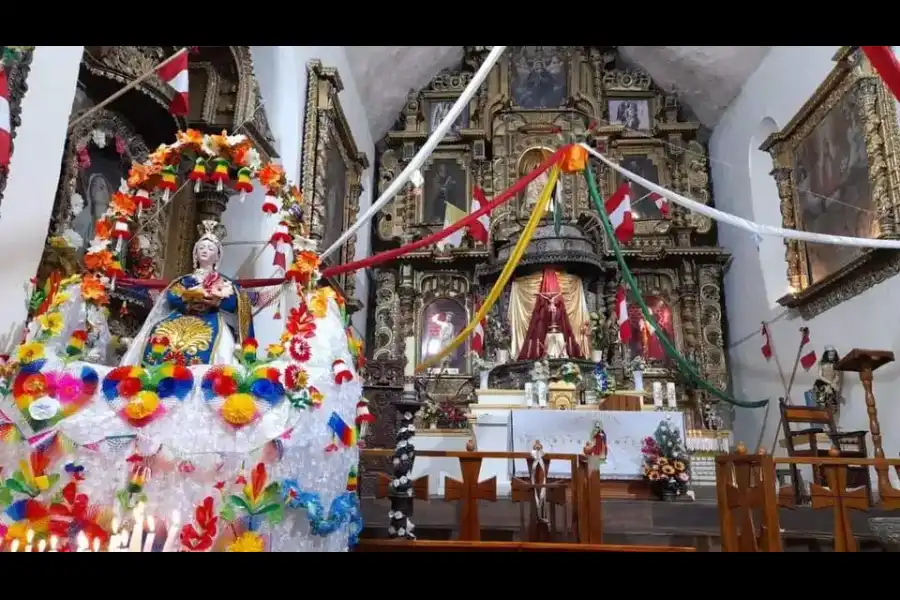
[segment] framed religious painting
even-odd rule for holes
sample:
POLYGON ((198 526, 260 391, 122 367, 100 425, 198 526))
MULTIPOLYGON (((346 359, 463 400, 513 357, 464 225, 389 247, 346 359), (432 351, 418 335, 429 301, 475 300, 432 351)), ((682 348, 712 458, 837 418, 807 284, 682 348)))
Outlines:
MULTIPOLYGON (((319 60, 308 62, 307 98, 303 152, 302 189, 307 207, 306 219, 309 236, 318 242, 320 252, 333 245, 358 214, 363 172, 369 167, 367 156, 359 151, 340 103, 339 93, 343 90, 343 84, 336 69, 323 66, 319 60)), ((325 264, 343 264, 356 258, 356 236, 354 235, 343 244, 340 249, 325 260, 325 264)), ((337 281, 348 300, 353 300, 355 291, 355 274, 340 275, 337 281)), ((291 232, 295 235, 305 232, 291 232)))
MULTIPOLYGON (((676 289, 678 278, 674 271, 664 270, 638 270, 634 275, 643 294, 643 299, 659 327, 679 350, 682 351, 681 316, 676 289)), ((655 332, 653 325, 645 319, 633 294, 629 289, 627 300, 628 314, 632 335, 627 345, 631 358, 641 356, 648 364, 660 367, 670 366, 671 360, 655 332)))
MULTIPOLYGON (((671 184, 670 170, 665 150, 661 144, 648 145, 643 142, 639 145, 629 144, 629 140, 617 142, 611 150, 611 155, 617 158, 622 167, 662 187, 669 188, 671 184)), ((631 186, 632 195, 631 204, 634 219, 638 221, 657 221, 665 218, 654 197, 649 190, 632 181, 631 186)), ((614 192, 627 178, 612 169, 604 169, 608 178, 608 195, 614 192)), ((641 233, 640 225, 637 232, 641 233)))
MULTIPOLYGON (((775 168, 773 172, 779 190, 784 227, 816 233, 866 238, 896 237, 899 197, 896 178, 888 173, 898 142, 896 102, 861 53, 844 49, 835 56, 837 64, 822 84, 785 128, 769 137, 761 148, 773 156, 775 168)), ((865 290, 900 270, 895 254, 842 245, 818 244, 786 240, 788 294, 779 301, 782 305, 799 308, 805 316, 814 316, 865 290)))
POLYGON ((545 109, 556 109, 566 105, 569 94, 569 57, 563 48, 555 46, 519 46, 511 49, 509 68, 509 86, 512 105, 518 108, 536 110, 545 109))
MULTIPOLYGON (((468 323, 468 314, 466 308, 462 302, 453 298, 435 298, 423 306, 419 317, 417 363, 420 363, 436 355, 451 342, 468 323)), ((438 371, 446 375, 459 375, 467 372, 467 358, 468 342, 464 342, 429 371, 438 371)))
POLYGON ((626 133, 644 134, 653 131, 654 97, 648 96, 626 96, 628 97, 607 98, 607 111, 609 124, 623 127, 626 133))
POLYGON ((471 180, 468 154, 456 152, 435 152, 426 161, 423 167, 424 184, 418 209, 417 222, 424 225, 442 225, 449 216, 455 222, 457 216, 468 213, 472 185, 471 180))
MULTIPOLYGON (((426 117, 426 124, 427 132, 429 136, 435 131, 449 113, 456 100, 456 96, 440 95, 430 92, 424 99, 424 105, 426 117)), ((461 131, 469 126, 470 107, 467 105, 462 112, 453 122, 448 132, 443 138, 442 142, 453 142, 461 139, 461 131)))

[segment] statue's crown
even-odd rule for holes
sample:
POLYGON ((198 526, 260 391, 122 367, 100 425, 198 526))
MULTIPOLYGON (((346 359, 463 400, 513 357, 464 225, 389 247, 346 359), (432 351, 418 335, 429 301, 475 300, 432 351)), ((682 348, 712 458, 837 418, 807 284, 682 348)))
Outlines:
POLYGON ((210 240, 217 244, 221 244, 221 241, 226 237, 227 233, 225 226, 218 222, 213 220, 203 220, 198 226, 198 232, 200 235, 198 242, 204 240, 210 240))

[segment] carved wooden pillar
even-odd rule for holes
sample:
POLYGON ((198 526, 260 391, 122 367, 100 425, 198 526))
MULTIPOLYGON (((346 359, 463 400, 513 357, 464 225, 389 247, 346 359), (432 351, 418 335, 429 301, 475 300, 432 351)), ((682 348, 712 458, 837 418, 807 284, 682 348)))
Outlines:
MULTIPOLYGON (((368 429, 368 434, 365 440, 366 447, 375 448, 390 448, 396 444, 396 423, 397 419, 395 402, 399 399, 402 391, 404 363, 402 359, 373 359, 366 364, 364 375, 364 395, 369 402, 370 411, 375 418, 373 426, 368 429)), ((379 473, 392 473, 390 457, 364 457, 361 462, 360 495, 364 497, 375 497, 379 473)))
MULTIPOLYGON (((791 179, 791 169, 786 167, 777 167, 771 171, 776 183, 781 201, 781 213, 784 228, 797 229, 797 222, 793 199, 793 187, 791 179)), ((785 256, 787 264, 787 273, 790 286, 796 291, 802 291, 804 284, 800 262, 799 241, 785 238, 784 242, 786 247, 785 256)))
MULTIPOLYGON (((885 143, 882 135, 867 137, 867 147, 869 180, 873 182, 872 191, 872 208, 876 210, 881 238, 898 238, 895 209, 892 199, 889 181, 891 176, 885 143)), ((881 124, 881 116, 878 106, 878 81, 872 77, 862 81, 857 88, 862 107, 865 123, 875 126, 881 124)), ((893 103, 892 97, 889 102, 893 103)))
POLYGON ((374 348, 372 356, 374 360, 393 360, 401 357, 404 346, 403 336, 398 330, 398 326, 400 311, 400 304, 398 292, 398 272, 390 269, 379 269, 375 275, 376 284, 374 318, 374 348))
MULTIPOLYGON (((699 339, 700 349, 698 357, 702 373, 708 382, 722 392, 728 388, 728 370, 725 356, 722 309, 724 302, 721 287, 723 273, 721 264, 709 264, 700 266, 698 278, 698 297, 700 333, 699 339)), ((733 415, 733 406, 729 404, 725 406, 719 406, 720 414, 726 428, 730 426, 733 415)))
POLYGON ((221 222, 221 218, 227 206, 229 198, 229 192, 227 189, 220 192, 214 186, 204 185, 199 192, 195 194, 196 210, 196 223, 199 224, 205 220, 213 220, 217 222, 221 222))

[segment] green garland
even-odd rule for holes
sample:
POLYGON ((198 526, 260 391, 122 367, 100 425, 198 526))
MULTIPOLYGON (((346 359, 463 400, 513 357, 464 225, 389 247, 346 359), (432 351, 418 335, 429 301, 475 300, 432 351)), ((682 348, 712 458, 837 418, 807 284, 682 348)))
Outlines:
POLYGON ((647 306, 635 280, 625 261, 599 193, 591 168, 587 166, 584 170, 588 188, 596 209, 600 216, 606 236, 610 242, 624 279, 641 309, 644 318, 653 328, 657 337, 668 355, 674 360, 680 371, 701 388, 723 401, 745 408, 759 408, 764 407, 769 403, 769 399, 757 401, 746 401, 738 400, 715 387, 703 378, 692 363, 681 354, 657 323, 652 313, 647 306))

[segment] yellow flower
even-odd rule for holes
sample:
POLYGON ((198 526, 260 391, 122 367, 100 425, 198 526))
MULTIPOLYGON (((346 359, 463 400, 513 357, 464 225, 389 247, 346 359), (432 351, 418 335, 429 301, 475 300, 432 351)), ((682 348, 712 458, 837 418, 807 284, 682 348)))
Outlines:
POLYGON ((227 547, 227 552, 264 552, 264 541, 260 535, 252 532, 245 532, 227 547))
POLYGON ((269 359, 273 359, 278 358, 284 354, 285 350, 284 346, 280 344, 271 344, 266 347, 269 359))
POLYGON ((677 460, 673 463, 676 471, 684 471, 685 469, 685 464, 681 461, 677 461, 677 460))
POLYGON ((44 345, 38 342, 31 342, 29 343, 25 343, 18 347, 17 352, 17 356, 20 363, 30 363, 36 360, 44 358, 44 345))
POLYGON ((75 283, 80 283, 81 275, 76 275, 78 274, 67 277, 61 281, 59 285, 59 289, 64 289, 69 286, 75 283))
POLYGON ((42 331, 48 332, 52 335, 58 335, 63 330, 64 322, 62 314, 58 312, 49 312, 40 316, 38 320, 42 331))
POLYGON ((652 481, 657 480, 659 479, 659 475, 657 471, 651 471, 648 476, 648 478, 652 481))
POLYGON ((663 465, 667 465, 669 460, 664 457, 659 457, 657 460, 657 464, 661 466, 663 465))
POLYGON ((67 293, 62 292, 55 294, 51 303, 51 308, 58 308, 70 299, 70 295, 67 293))
POLYGON ((244 425, 252 421, 256 414, 256 407, 253 398, 249 394, 243 393, 235 393, 227 397, 222 407, 221 411, 224 419, 229 423, 233 425, 244 425))
POLYGON ((310 312, 317 318, 325 318, 327 314, 328 302, 329 295, 322 289, 318 289, 311 297, 308 306, 310 312))
POLYGON ((670 475, 675 473, 675 469, 670 465, 666 465, 662 466, 662 472, 667 475, 670 475))
POLYGON ((129 400, 124 410, 129 419, 138 420, 144 419, 154 414, 157 410, 159 406, 159 399, 157 394, 151 391, 144 390, 137 393, 135 397, 129 400))

